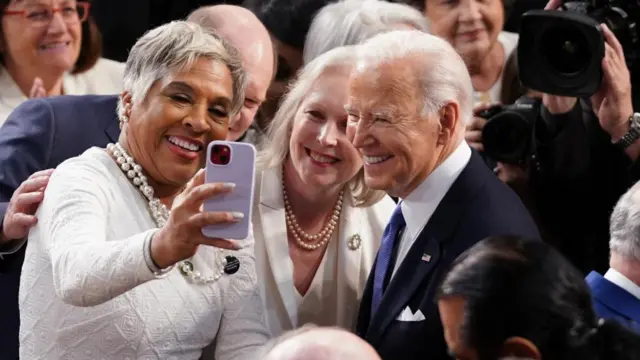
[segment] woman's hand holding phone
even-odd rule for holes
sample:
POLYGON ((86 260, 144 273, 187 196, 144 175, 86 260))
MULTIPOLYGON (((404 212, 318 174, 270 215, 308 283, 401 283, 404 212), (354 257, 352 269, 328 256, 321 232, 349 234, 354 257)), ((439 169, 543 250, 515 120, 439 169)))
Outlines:
POLYGON ((213 212, 220 211, 233 211, 245 214, 244 218, 233 224, 207 225, 202 230, 204 235, 211 238, 222 238, 240 240, 250 237, 253 197, 255 182, 255 170, 256 150, 251 144, 225 141, 214 141, 208 145, 206 168, 206 183, 235 183, 234 192, 204 201, 204 210, 213 212))
POLYGON ((211 225, 231 224, 240 222, 246 214, 234 212, 207 212, 202 210, 204 200, 211 199, 233 192, 235 184, 229 183, 205 183, 205 171, 201 169, 187 185, 184 191, 175 198, 168 221, 154 236, 151 243, 151 256, 155 264, 161 268, 166 268, 194 255, 201 244, 235 251, 241 247, 231 240, 206 237, 202 232, 202 228, 211 225))

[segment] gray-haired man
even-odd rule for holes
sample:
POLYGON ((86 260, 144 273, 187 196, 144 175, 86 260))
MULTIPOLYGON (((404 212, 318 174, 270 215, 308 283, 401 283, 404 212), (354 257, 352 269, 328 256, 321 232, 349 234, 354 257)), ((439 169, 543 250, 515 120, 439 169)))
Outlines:
POLYGON ((599 315, 606 319, 615 319, 635 330, 640 332, 640 182, 638 182, 620 198, 613 211, 610 222, 610 256, 609 269, 603 276, 597 272, 593 271, 587 276, 586 280, 592 291, 596 310, 599 315))

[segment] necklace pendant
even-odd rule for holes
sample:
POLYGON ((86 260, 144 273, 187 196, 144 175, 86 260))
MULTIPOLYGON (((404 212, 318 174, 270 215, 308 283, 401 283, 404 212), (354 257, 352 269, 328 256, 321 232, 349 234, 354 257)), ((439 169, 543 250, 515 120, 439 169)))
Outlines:
POLYGON ((358 250, 361 246, 362 240, 359 234, 355 233, 357 234, 352 235, 348 241, 347 246, 348 244, 348 248, 352 251, 358 250))

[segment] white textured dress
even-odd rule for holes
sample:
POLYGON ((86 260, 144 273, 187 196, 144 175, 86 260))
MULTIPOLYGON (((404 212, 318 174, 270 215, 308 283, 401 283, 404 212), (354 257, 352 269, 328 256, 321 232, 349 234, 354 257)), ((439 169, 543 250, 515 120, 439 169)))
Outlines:
POLYGON ((107 153, 103 149, 91 148, 80 156, 66 161, 54 172, 37 215, 40 223, 30 232, 21 278, 19 299, 21 324, 20 333, 20 356, 21 360, 40 359, 119 359, 198 359, 207 345, 215 346, 215 360, 251 360, 254 354, 267 340, 261 301, 256 281, 252 235, 243 249, 236 252, 226 252, 210 247, 201 246, 191 262, 205 276, 213 274, 217 255, 232 253, 240 260, 240 270, 232 275, 225 275, 217 282, 205 285, 193 283, 176 269, 163 278, 156 278, 145 263, 143 249, 144 240, 156 230, 146 202, 107 153))

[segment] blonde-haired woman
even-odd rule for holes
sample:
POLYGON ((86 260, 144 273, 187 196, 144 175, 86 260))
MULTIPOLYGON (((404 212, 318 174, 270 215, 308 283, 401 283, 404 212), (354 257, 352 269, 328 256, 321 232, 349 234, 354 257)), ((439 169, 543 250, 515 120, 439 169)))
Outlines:
POLYGON ((258 174, 253 215, 257 272, 266 309, 266 321, 272 336, 278 336, 283 332, 310 323, 326 326, 339 326, 349 329, 354 328, 363 289, 374 260, 384 228, 395 207, 393 200, 382 193, 368 188, 364 184, 361 157, 345 135, 347 116, 343 106, 347 101, 347 82, 355 61, 355 47, 340 47, 321 55, 304 68, 286 96, 274 118, 258 158, 258 174))

